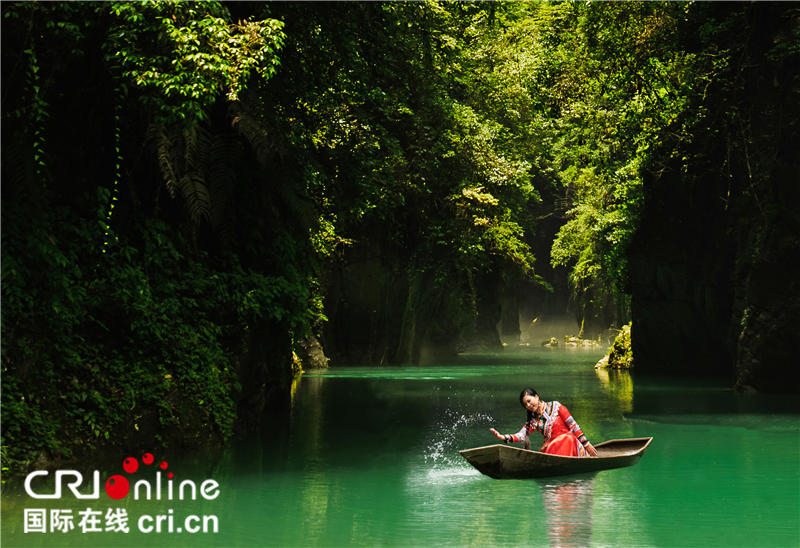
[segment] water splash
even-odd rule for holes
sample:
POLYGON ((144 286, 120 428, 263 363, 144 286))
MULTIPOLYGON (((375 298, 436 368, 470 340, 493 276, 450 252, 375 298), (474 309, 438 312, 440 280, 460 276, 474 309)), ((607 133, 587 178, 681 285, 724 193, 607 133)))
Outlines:
POLYGON ((475 413, 465 414, 447 407, 444 411, 444 418, 437 423, 433 433, 437 438, 428 444, 423 455, 426 464, 432 461, 435 471, 444 468, 471 468, 465 460, 461 458, 458 450, 466 447, 469 431, 476 426, 486 425, 487 430, 496 421, 490 414, 482 413, 475 413))

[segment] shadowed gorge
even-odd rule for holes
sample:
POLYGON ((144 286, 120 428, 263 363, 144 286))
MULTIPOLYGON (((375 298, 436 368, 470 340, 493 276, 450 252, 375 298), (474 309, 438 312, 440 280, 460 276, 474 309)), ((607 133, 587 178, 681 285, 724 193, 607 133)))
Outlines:
MULTIPOLYGON (((720 377, 737 392, 800 393, 800 367, 795 355, 800 342, 800 164, 800 14, 797 3, 245 2, 4 2, 2 6, 2 466, 15 472, 87 459, 112 451, 211 449, 274 427, 286 418, 300 373, 349 366, 418 367, 470 353, 502 354, 517 346, 607 344, 629 323, 637 375, 720 377)), ((599 489, 591 483, 542 488, 545 497, 586 499, 599 489)))

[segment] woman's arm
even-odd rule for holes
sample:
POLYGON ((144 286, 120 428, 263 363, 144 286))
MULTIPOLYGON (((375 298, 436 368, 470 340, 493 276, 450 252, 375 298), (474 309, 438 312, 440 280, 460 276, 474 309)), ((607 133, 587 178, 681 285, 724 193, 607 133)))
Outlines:
POLYGON ((505 435, 501 434, 493 428, 489 430, 499 439, 507 443, 515 442, 520 442, 524 440, 527 436, 526 426, 524 426, 518 433, 509 435, 505 435))
POLYGON ((559 415, 567 426, 579 440, 586 450, 591 456, 597 456, 597 451, 588 440, 566 407, 562 404, 559 409, 559 415))

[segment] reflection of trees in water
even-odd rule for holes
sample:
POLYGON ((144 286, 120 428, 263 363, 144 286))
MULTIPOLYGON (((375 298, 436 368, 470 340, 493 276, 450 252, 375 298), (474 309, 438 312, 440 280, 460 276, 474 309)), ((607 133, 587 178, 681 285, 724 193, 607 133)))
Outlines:
POLYGON ((573 479, 563 479, 555 478, 539 481, 544 501, 544 506, 547 519, 547 528, 551 547, 568 548, 582 548, 590 545, 592 536, 593 515, 592 517, 594 475, 573 479))
POLYGON ((610 369, 595 369, 596 375, 600 381, 602 387, 613 399, 617 403, 620 413, 628 413, 632 411, 633 407, 633 380, 629 371, 610 369))
POLYGON ((300 444, 287 443, 291 448, 288 460, 294 460, 291 466, 302 467, 304 472, 302 480, 297 486, 301 493, 300 500, 305 526, 299 536, 305 544, 318 544, 325 536, 329 522, 329 515, 330 502, 336 489, 332 484, 326 457, 326 446, 323 439, 325 402, 323 379, 315 376, 298 377, 292 388, 291 425, 296 432, 302 432, 304 442, 300 444))

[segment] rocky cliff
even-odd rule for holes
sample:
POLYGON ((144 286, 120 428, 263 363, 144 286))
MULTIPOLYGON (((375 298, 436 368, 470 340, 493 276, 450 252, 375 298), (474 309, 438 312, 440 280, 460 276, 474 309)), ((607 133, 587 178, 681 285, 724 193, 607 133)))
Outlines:
POLYGON ((800 362, 795 355, 800 344, 797 327, 800 323, 800 206, 800 86, 798 56, 785 54, 787 42, 797 43, 799 19, 785 19, 778 5, 754 5, 749 23, 755 30, 718 88, 708 90, 706 126, 697 128, 693 141, 675 154, 663 171, 646 181, 645 212, 630 257, 632 282, 633 346, 638 372, 729 375, 739 390, 800 392, 800 362))

